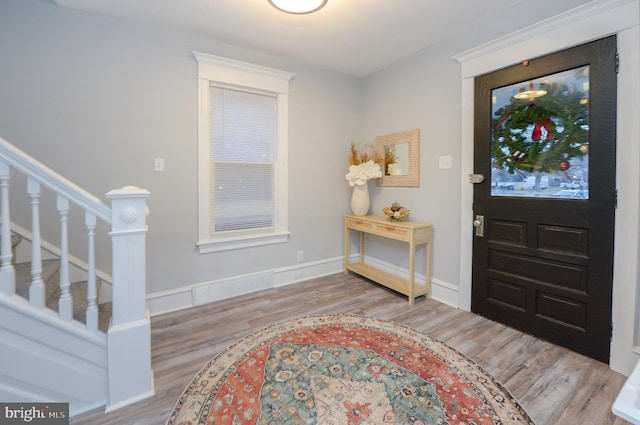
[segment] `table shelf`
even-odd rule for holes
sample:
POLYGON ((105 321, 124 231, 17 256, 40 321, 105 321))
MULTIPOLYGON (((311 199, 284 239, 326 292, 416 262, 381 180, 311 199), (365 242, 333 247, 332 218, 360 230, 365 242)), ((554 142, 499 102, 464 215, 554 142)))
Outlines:
MULTIPOLYGON (((405 295, 410 296, 409 289, 410 284, 409 280, 385 271, 373 266, 363 263, 352 263, 347 266, 347 270, 351 271, 355 273, 405 295)), ((425 285, 414 284, 414 297, 425 295, 429 292, 429 288, 425 285)))
POLYGON ((345 219, 344 240, 344 256, 345 274, 350 271, 383 285, 407 296, 410 305, 414 304, 415 298, 423 295, 430 298, 431 279, 432 225, 418 222, 391 222, 382 217, 374 216, 364 216, 346 215, 345 219), (364 256, 365 244, 364 237, 366 233, 409 243, 409 279, 404 278, 385 271, 364 262, 364 256), (415 280, 415 246, 426 244, 426 285, 417 284, 415 280), (350 263, 349 255, 350 247, 350 234, 351 230, 360 232, 360 258, 358 262, 350 263))

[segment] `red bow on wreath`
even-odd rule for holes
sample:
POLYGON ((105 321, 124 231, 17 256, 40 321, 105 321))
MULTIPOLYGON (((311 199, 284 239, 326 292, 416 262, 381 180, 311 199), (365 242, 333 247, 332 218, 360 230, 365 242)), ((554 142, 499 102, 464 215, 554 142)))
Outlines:
POLYGON ((547 131, 546 140, 555 140, 550 128, 552 123, 551 118, 547 118, 544 122, 540 123, 541 122, 534 122, 534 126, 531 137, 532 140, 537 141, 542 138, 542 127, 547 131))

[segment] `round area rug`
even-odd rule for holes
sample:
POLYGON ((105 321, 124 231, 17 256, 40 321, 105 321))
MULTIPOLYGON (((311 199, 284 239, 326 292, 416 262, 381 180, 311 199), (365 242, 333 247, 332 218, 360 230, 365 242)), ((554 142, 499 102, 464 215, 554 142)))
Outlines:
POLYGON ((405 326, 368 317, 352 315, 329 315, 304 317, 276 324, 244 337, 206 364, 183 392, 167 422, 168 425, 223 424, 237 425, 242 424, 311 424, 324 425, 447 424, 454 425, 507 424, 534 424, 531 419, 508 391, 485 371, 463 355, 445 344, 405 326))

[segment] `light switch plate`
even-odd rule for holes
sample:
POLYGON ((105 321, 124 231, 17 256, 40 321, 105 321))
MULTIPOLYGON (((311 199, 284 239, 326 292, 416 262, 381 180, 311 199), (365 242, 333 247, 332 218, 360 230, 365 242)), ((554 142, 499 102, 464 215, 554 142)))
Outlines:
POLYGON ((163 172, 165 169, 164 158, 155 158, 154 167, 154 171, 159 172, 163 172))

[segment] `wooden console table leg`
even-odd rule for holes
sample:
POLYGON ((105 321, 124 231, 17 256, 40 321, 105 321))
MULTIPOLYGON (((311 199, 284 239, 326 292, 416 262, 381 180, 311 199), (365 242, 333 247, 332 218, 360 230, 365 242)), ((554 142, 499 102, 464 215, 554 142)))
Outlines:
POLYGON ((426 299, 431 299, 431 267, 432 245, 432 231, 430 230, 426 245, 426 291, 427 289, 426 295, 426 299))
POLYGON ((431 297, 431 281, 432 225, 424 223, 413 222, 407 223, 390 223, 382 217, 370 216, 360 216, 346 215, 344 226, 344 258, 345 274, 352 272, 379 283, 408 296, 408 301, 410 306, 415 304, 415 297, 424 295, 427 299, 431 297), (373 264, 365 264, 365 241, 366 235, 371 235, 394 239, 409 243, 409 275, 408 279, 386 271, 373 264), (416 284, 416 245, 420 245, 426 244, 426 288, 416 284), (359 259, 352 263, 350 254, 351 230, 359 232, 359 259))
POLYGON ((360 262, 363 263, 364 263, 365 252, 364 249, 364 239, 365 237, 364 232, 360 231, 360 262))
POLYGON ((344 275, 348 274, 348 270, 347 268, 349 264, 349 247, 350 231, 348 227, 347 227, 345 222, 344 235, 344 275))
POLYGON ((409 245, 410 252, 409 265, 409 305, 413 305, 415 297, 414 295, 415 275, 415 244, 412 236, 409 245))

